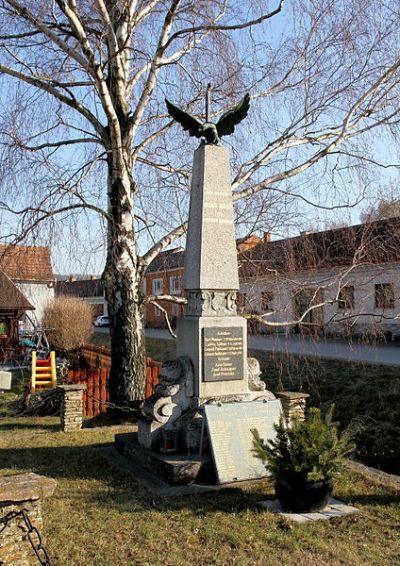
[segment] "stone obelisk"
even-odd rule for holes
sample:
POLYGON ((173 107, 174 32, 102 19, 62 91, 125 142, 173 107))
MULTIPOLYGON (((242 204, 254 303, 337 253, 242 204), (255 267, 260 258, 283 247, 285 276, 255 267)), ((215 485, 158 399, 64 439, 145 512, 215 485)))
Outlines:
MULTIPOLYGON (((237 404, 245 408, 254 400, 267 400, 275 397, 265 390, 265 384, 259 379, 260 369, 257 360, 247 357, 246 319, 237 315, 236 296, 239 284, 228 149, 220 145, 220 137, 233 133, 235 127, 248 113, 250 98, 248 94, 236 105, 223 114, 216 124, 210 122, 207 110, 205 124, 166 100, 169 113, 193 136, 204 139, 194 154, 188 229, 185 257, 184 287, 188 301, 185 316, 177 321, 177 359, 163 364, 160 375, 160 382, 151 396, 145 400, 142 409, 143 417, 138 424, 138 442, 143 448, 165 451, 184 451, 188 454, 201 455, 204 448, 204 427, 210 407, 226 408, 237 416, 237 404)), ((184 476, 193 463, 196 469, 190 475, 192 481, 200 472, 203 459, 184 460, 184 476)), ((252 448, 244 448, 245 461, 252 448)), ((210 86, 207 90, 207 108, 209 108, 210 86)), ((251 442, 249 429, 244 435, 251 442)))
POLYGON ((236 294, 239 284, 230 174, 229 151, 221 145, 202 143, 194 153, 189 219, 183 284, 188 301, 185 317, 177 322, 177 356, 189 356, 193 364, 194 372, 193 405, 199 405, 212 398, 246 395, 249 391, 247 376, 247 336, 245 319, 237 315, 236 294))

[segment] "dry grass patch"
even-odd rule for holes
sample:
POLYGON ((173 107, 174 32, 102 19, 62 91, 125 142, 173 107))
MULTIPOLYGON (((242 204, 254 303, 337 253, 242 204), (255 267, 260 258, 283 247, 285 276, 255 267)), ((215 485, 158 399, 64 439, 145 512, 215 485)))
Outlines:
POLYGON ((399 563, 400 551, 399 533, 400 527, 399 490, 374 484, 357 475, 346 472, 337 483, 334 496, 360 508, 360 514, 330 521, 303 525, 290 524, 278 517, 255 507, 256 501, 273 495, 269 481, 258 482, 249 487, 189 497, 161 498, 149 493, 130 475, 102 459, 95 447, 111 443, 115 433, 130 430, 128 426, 86 430, 69 434, 60 433, 58 418, 0 419, 1 474, 7 474, 33 471, 55 478, 59 484, 55 494, 44 503, 45 532, 48 549, 56 566, 148 566, 152 565, 175 566, 263 566, 276 565, 295 566, 330 565, 363 566, 367 565, 392 566, 399 563))

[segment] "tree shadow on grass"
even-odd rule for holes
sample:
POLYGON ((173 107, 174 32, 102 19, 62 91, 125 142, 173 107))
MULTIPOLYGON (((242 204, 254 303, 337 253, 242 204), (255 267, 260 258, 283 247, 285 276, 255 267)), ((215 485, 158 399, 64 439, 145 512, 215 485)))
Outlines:
POLYGON ((99 457, 93 449, 95 445, 88 446, 50 446, 2 449, 0 452, 0 467, 14 468, 22 473, 28 470, 57 479, 106 479, 110 472, 109 468, 102 458, 99 457))
POLYGON ((76 495, 73 484, 63 484, 63 497, 81 501, 83 505, 87 503, 101 504, 101 506, 117 509, 121 512, 168 511, 191 510, 194 514, 220 512, 233 513, 242 511, 254 506, 256 502, 271 496, 257 486, 252 490, 243 490, 239 487, 222 489, 217 492, 209 492, 192 495, 165 497, 156 495, 148 490, 136 480, 133 474, 104 459, 95 449, 104 445, 97 444, 88 446, 39 447, 31 448, 6 449, 0 450, 0 467, 14 470, 16 474, 30 471, 61 481, 85 481, 95 480, 106 484, 106 488, 100 485, 94 486, 92 494, 89 485, 82 496, 76 495))
MULTIPOLYGON (((257 501, 274 498, 272 483, 266 480, 255 481, 251 486, 228 487, 217 491, 170 497, 162 497, 149 491, 135 479, 133 474, 106 460, 96 449, 110 443, 98 443, 84 446, 46 446, 30 448, 4 449, 0 451, 0 467, 14 470, 16 474, 31 471, 63 482, 62 497, 79 500, 83 506, 88 503, 131 513, 148 511, 165 512, 188 510, 193 514, 234 513, 246 512, 249 508, 255 511, 257 501), (98 485, 88 483, 81 495, 76 495, 74 484, 63 481, 99 481, 98 485)), ((398 506, 399 491, 388 486, 375 485, 369 493, 348 494, 338 489, 333 496, 346 503, 357 506, 398 506)))
POLYGON ((52 432, 57 432, 61 430, 61 424, 45 423, 39 425, 31 423, 18 422, 6 423, 0 423, 0 432, 3 431, 20 430, 18 431, 25 430, 45 431, 52 432))
POLYGON ((376 485, 374 493, 364 493, 348 495, 349 494, 342 494, 339 492, 335 494, 335 498, 349 505, 360 506, 394 506, 398 509, 400 497, 400 490, 396 491, 389 486, 376 485))

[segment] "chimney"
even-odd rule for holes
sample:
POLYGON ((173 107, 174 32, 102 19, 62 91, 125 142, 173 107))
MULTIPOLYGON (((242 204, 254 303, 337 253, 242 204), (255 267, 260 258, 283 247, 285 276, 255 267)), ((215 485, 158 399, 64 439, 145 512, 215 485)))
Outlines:
POLYGON ((264 232, 263 237, 263 241, 264 243, 268 243, 271 242, 271 232, 267 231, 268 232, 264 232))
POLYGON ((252 235, 250 236, 244 240, 237 240, 236 243, 237 250, 240 252, 246 251, 261 243, 262 240, 257 236, 256 235, 252 235))

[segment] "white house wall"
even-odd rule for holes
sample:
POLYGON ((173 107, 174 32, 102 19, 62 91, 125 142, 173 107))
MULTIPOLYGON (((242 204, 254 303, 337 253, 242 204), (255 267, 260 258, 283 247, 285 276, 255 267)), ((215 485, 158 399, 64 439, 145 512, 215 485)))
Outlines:
POLYGON ((29 317, 34 321, 36 325, 41 325, 44 312, 44 310, 48 302, 54 299, 54 285, 50 283, 16 282, 15 283, 17 286, 24 295, 35 308, 35 310, 28 313, 29 317))
MULTIPOLYGON (((257 281, 248 281, 241 284, 241 292, 246 294, 246 305, 245 309, 265 315, 263 319, 276 323, 287 323, 296 319, 294 294, 297 290, 311 288, 320 290, 324 304, 323 309, 323 321, 326 333, 339 334, 345 333, 349 326, 353 326, 353 332, 363 333, 367 332, 376 333, 389 331, 396 336, 400 336, 400 262, 378 265, 361 265, 351 268, 347 267, 306 271, 293 274, 284 274, 268 273, 257 281), (394 288, 395 307, 391 309, 375 308, 375 284, 390 283, 394 288), (354 286, 354 309, 339 309, 337 300, 339 289, 346 285, 354 286), (261 308, 261 294, 265 291, 272 292, 273 296, 271 313, 263 312, 261 308)), ((270 327, 267 331, 284 331, 285 327, 270 327)), ((293 331, 292 327, 286 331, 293 331)))

